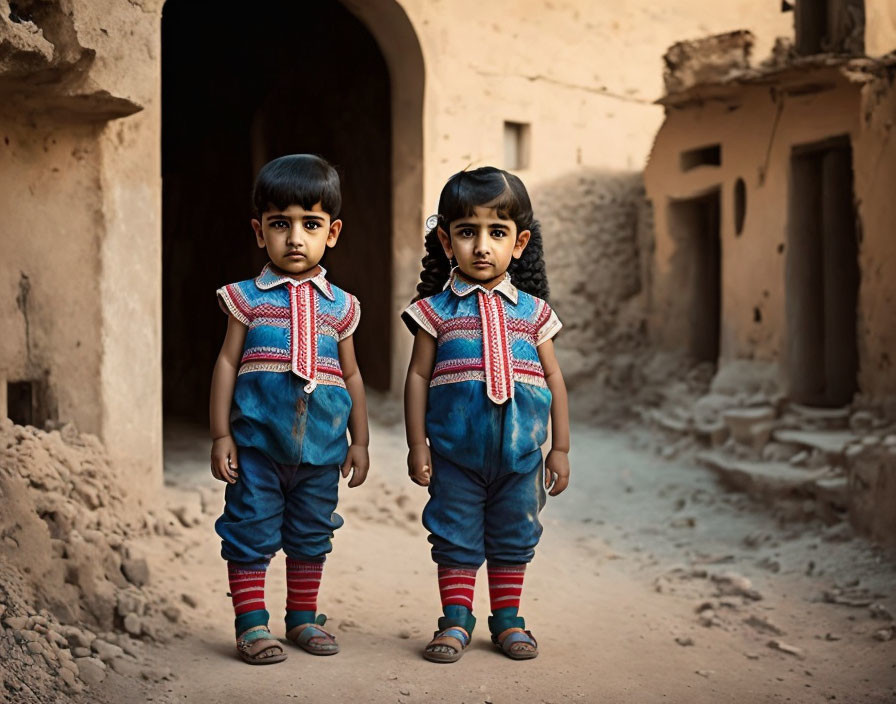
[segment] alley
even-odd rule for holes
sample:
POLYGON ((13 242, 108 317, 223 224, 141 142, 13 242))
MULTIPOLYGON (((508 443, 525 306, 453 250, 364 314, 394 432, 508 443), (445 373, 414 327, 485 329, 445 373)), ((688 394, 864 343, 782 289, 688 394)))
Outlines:
MULTIPOLYGON (((171 668, 176 678, 155 686, 153 701, 222 702, 245 696, 312 702, 647 702, 886 702, 896 696, 896 642, 888 615, 896 611, 894 558, 845 529, 798 522, 779 524, 767 508, 720 488, 711 474, 688 459, 668 462, 646 449, 656 438, 575 427, 572 457, 574 481, 567 493, 550 501, 542 516, 546 533, 528 574, 522 611, 540 643, 541 657, 527 664, 508 661, 490 647, 484 621, 488 606, 484 573, 480 575, 476 610, 482 619, 465 658, 451 668, 432 665, 418 656, 438 616, 438 597, 425 534, 418 521, 426 493, 405 479, 402 428, 377 424, 373 430, 371 479, 360 490, 343 489, 340 510, 346 518, 325 573, 320 606, 341 641, 342 651, 336 658, 315 658, 290 647, 287 662, 267 669, 242 666, 233 654, 229 599, 212 523, 221 488, 206 471, 206 445, 199 435, 170 438, 166 469, 168 505, 182 516, 196 514, 195 526, 147 542, 155 588, 188 595, 181 622, 171 630, 169 643, 152 654, 171 668), (206 512, 189 511, 203 496, 206 512)), ((284 594, 283 558, 274 561, 268 577, 268 603, 276 633, 284 594)), ((121 679, 113 676, 104 683, 112 701, 129 701, 121 679)))

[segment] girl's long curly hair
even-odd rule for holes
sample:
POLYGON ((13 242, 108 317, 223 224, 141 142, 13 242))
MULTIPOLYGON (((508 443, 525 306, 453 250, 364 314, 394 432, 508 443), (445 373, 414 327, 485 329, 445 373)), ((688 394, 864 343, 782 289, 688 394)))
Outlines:
POLYGON ((518 289, 545 300, 550 296, 543 255, 543 246, 539 223, 534 217, 530 199, 523 183, 517 176, 494 167, 482 167, 471 171, 462 171, 451 176, 441 192, 437 214, 438 224, 425 234, 425 253, 415 300, 434 295, 442 291, 450 275, 451 265, 439 240, 437 231, 440 226, 446 233, 452 221, 472 215, 475 206, 488 206, 496 209, 500 218, 513 220, 518 232, 529 230, 532 234, 520 259, 512 259, 508 269, 512 282, 518 289))

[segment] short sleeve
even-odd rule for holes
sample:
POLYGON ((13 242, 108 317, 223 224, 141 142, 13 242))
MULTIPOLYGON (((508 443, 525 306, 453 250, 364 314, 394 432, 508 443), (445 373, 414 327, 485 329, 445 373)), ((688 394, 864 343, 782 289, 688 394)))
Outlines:
POLYGON ((412 334, 416 334, 417 330, 422 329, 432 336, 438 338, 437 326, 439 319, 431 305, 425 298, 414 302, 404 310, 401 316, 403 321, 406 325, 412 334))
POLYGON ((546 302, 541 301, 536 318, 536 341, 535 343, 536 347, 548 340, 552 339, 562 328, 562 324, 556 314, 546 302))
POLYGON ((231 315, 244 325, 249 326, 252 319, 252 309, 240 290, 238 284, 230 284, 220 288, 216 291, 218 303, 224 313, 231 315))
POLYGON ((355 331, 360 321, 361 315, 361 309, 359 300, 354 295, 348 294, 348 305, 337 329, 338 336, 338 340, 341 341, 351 336, 355 331))

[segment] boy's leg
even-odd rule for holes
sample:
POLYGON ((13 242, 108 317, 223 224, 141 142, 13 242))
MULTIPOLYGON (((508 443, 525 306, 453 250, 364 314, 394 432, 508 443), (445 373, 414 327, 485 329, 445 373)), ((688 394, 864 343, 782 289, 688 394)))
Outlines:
POLYGON ((222 557, 228 562, 228 572, 235 613, 235 630, 238 637, 250 628, 268 625, 268 614, 264 602, 264 576, 267 563, 280 546, 280 532, 284 503, 279 476, 279 466, 260 452, 251 448, 239 448, 240 472, 236 483, 227 485, 225 492, 225 507, 222 516, 216 521, 215 528, 222 541, 222 557))
POLYGON ((343 520, 335 511, 338 500, 339 467, 335 465, 325 466, 300 465, 296 467, 289 483, 282 533, 284 549, 287 555, 287 583, 286 624, 287 638, 309 652, 320 655, 333 654, 339 651, 333 636, 321 628, 326 617, 316 617, 318 594, 326 555, 331 551, 334 531, 343 525, 343 520))
MULTIPOLYGON (((490 485, 485 512, 485 542, 488 565, 490 596, 492 615, 489 619, 489 628, 496 642, 503 642, 510 631, 525 630, 525 622, 518 614, 526 566, 531 560, 543 529, 537 517, 545 502, 542 465, 529 472, 503 474, 490 485)), ((503 650, 512 657, 533 657, 537 652, 534 639, 521 633, 503 650)))

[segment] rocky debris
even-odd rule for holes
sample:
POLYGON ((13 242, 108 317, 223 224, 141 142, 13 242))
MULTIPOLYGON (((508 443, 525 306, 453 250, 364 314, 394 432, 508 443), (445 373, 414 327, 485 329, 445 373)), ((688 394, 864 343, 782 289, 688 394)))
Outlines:
POLYGON ((784 631, 779 628, 766 618, 760 616, 752 615, 744 619, 744 623, 754 629, 760 632, 773 635, 784 635, 784 631))
POLYGON ((770 406, 757 406, 759 407, 733 408, 725 410, 722 414, 722 418, 734 441, 758 450, 763 448, 767 443, 774 427, 773 422, 776 415, 775 409, 770 406))
POLYGON ((142 638, 158 638, 164 600, 146 589, 151 574, 145 558, 139 550, 138 541, 148 528, 129 500, 100 442, 92 436, 78 434, 70 425, 48 432, 16 425, 6 419, 0 420, 0 540, 0 662, 5 683, 20 682, 14 702, 65 702, 107 678, 109 668, 140 678, 144 663, 142 646, 134 646, 124 630, 142 638))
POLYGON ((664 56, 664 81, 666 93, 673 94, 701 84, 722 82, 733 74, 749 69, 749 58, 755 39, 753 34, 745 29, 703 38, 675 43, 669 48, 664 56))
POLYGON ((694 646, 694 640, 690 637, 682 637, 680 636, 675 638, 675 642, 679 645, 685 647, 694 646))
POLYGON ((793 467, 788 463, 760 462, 736 459, 729 456, 718 450, 699 452, 697 456, 698 461, 715 471, 723 482, 730 487, 743 491, 754 497, 765 498, 773 498, 800 492, 808 496, 813 495, 814 483, 818 480, 829 476, 831 470, 825 468, 818 470, 805 470, 793 467))
POLYGON ((893 640, 896 635, 896 626, 890 624, 889 626, 875 630, 873 634, 874 639, 884 642, 893 640))
POLYGON ((718 594, 724 596, 739 596, 750 600, 757 601, 762 599, 762 595, 752 587, 751 581, 747 578, 735 572, 723 572, 725 573, 711 575, 710 579, 715 584, 718 594))
POLYGON ((873 619, 880 619, 893 622, 894 618, 891 612, 882 604, 878 603, 874 603, 869 606, 869 613, 873 619))
POLYGON ((825 590, 821 596, 824 602, 859 608, 870 607, 877 600, 884 597, 885 595, 872 592, 864 588, 856 586, 850 586, 842 587, 836 586, 829 590, 825 590))
POLYGON ((767 646, 771 648, 787 654, 795 656, 801 659, 804 657, 804 651, 798 647, 790 645, 782 641, 773 639, 773 640, 768 641, 767 646))
POLYGON ((831 462, 835 462, 842 458, 847 446, 857 440, 858 436, 849 431, 815 431, 780 429, 773 433, 775 440, 786 443, 791 443, 802 446, 810 450, 818 450, 826 455, 831 462))

